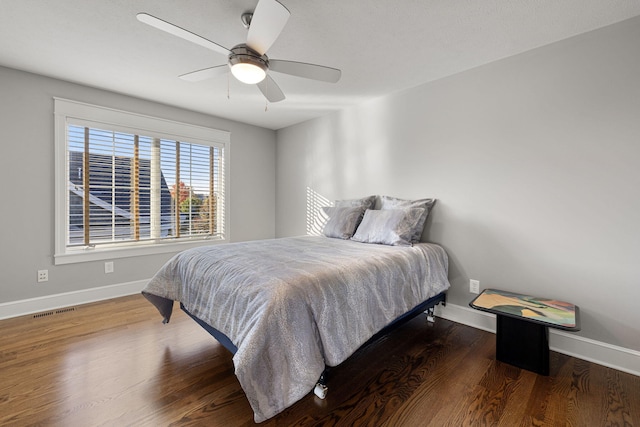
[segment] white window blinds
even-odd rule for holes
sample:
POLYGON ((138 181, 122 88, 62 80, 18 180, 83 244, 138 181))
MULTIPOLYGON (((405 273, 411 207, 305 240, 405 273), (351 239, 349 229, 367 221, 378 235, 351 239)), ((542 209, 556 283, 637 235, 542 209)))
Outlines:
POLYGON ((197 235, 221 236, 223 229, 223 224, 217 210, 218 201, 224 196, 220 173, 224 153, 221 148, 75 125, 68 124, 68 168, 69 186, 68 207, 69 217, 68 246, 89 246, 109 243, 178 238, 197 235))
MULTIPOLYGON (((203 239, 225 239, 225 143, 202 140, 200 135, 194 138, 168 136, 165 128, 159 131, 134 129, 127 123, 122 125, 65 115, 64 120, 64 178, 57 176, 65 181, 64 204, 64 245, 57 244, 58 254, 90 249, 126 247, 203 239)), ((147 119, 166 125, 167 121, 142 116, 147 119)))

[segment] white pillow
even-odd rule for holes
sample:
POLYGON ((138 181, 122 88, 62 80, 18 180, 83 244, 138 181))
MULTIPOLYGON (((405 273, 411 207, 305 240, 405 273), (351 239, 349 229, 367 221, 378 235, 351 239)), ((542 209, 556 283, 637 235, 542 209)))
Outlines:
POLYGON ((424 208, 408 208, 406 209, 366 210, 363 219, 355 233, 351 239, 355 241, 366 243, 375 243, 399 246, 412 246, 411 237, 417 224, 420 220, 424 212, 424 208))

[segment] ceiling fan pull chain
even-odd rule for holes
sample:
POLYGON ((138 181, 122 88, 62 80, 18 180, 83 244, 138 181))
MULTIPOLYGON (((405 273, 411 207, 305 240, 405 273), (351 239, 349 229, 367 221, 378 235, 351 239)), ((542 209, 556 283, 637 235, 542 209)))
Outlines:
POLYGON ((269 111, 268 110, 268 98, 269 86, 269 82, 267 79, 265 86, 265 112, 269 111))
POLYGON ((227 73, 227 98, 230 99, 230 73, 227 73))

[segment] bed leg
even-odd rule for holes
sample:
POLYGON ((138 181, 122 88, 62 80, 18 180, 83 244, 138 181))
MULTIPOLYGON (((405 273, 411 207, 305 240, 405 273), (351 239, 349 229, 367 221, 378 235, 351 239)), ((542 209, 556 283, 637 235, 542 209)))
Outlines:
POLYGON ((314 389, 314 394, 321 399, 325 399, 326 396, 328 391, 328 387, 326 386, 327 378, 327 371, 325 370, 321 375, 314 389))
POLYGON ((429 307, 425 312, 427 317, 427 321, 430 323, 435 323, 435 320, 434 307, 429 307))

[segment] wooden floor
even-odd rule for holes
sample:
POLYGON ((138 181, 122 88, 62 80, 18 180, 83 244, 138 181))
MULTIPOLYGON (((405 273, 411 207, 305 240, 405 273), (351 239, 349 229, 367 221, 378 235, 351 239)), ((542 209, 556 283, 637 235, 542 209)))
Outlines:
MULTIPOLYGON (((192 425, 233 427, 254 425, 252 412, 235 376, 230 354, 176 307, 171 323, 164 326, 156 309, 139 295, 76 307, 72 310, 36 317, 30 316, 0 321, 0 426, 175 426, 192 425)), ((431 326, 420 316, 350 359, 334 371, 329 383, 329 394, 324 401, 310 394, 284 412, 260 426, 366 425, 379 426, 640 426, 640 378, 578 359, 551 352, 551 376, 544 377, 495 361, 495 335, 441 319, 431 326)))

